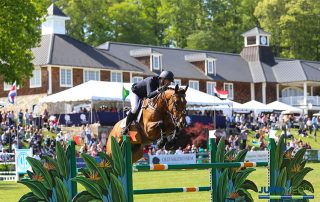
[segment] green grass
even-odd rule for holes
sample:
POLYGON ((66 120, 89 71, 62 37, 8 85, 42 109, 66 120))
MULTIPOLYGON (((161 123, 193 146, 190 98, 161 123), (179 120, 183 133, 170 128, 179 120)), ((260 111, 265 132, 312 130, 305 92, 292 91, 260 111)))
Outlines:
MULTIPOLYGON (((133 180, 134 178, 134 189, 160 188, 179 187, 202 186, 209 186, 209 170, 183 170, 181 171, 170 171, 138 172, 134 173, 133 180)), ((209 192, 200 192, 198 193, 186 193, 164 194, 138 195, 134 197, 135 201, 142 202, 156 201, 165 202, 201 202, 210 200, 210 196, 209 192)), ((17 202, 21 196, 29 191, 28 188, 20 184, 13 182, 0 182, 0 201, 11 202, 17 202)), ((311 163, 306 165, 313 168, 314 170, 308 174, 305 179, 311 182, 315 189, 315 201, 320 201, 320 163, 311 163)), ((257 168, 257 171, 252 173, 248 178, 255 182, 259 190, 261 186, 267 186, 267 168, 257 168)), ((255 201, 259 201, 257 193, 251 192, 255 201)), ((79 189, 83 189, 81 186, 79 189)))

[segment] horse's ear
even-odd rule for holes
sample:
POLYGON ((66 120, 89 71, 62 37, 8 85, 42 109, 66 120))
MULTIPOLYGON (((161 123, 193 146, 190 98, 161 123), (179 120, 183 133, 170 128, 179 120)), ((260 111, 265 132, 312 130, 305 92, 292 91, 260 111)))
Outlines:
POLYGON ((186 92, 188 88, 188 85, 187 85, 184 90, 184 92, 186 92))
POLYGON ((177 84, 176 83, 175 89, 175 93, 177 93, 179 89, 179 85, 177 84))

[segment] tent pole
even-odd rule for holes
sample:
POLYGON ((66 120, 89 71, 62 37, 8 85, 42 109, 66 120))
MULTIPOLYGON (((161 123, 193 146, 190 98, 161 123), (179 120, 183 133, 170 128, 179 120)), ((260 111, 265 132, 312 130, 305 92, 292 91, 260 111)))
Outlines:
POLYGON ((93 101, 91 99, 91 125, 93 122, 93 101))

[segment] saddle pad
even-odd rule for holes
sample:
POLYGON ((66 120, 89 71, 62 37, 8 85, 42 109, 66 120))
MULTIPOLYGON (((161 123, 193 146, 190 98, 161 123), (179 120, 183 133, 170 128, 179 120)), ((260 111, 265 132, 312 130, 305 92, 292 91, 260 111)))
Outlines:
POLYGON ((122 128, 122 129, 126 127, 126 118, 127 120, 126 116, 121 122, 120 124, 120 128, 122 128))

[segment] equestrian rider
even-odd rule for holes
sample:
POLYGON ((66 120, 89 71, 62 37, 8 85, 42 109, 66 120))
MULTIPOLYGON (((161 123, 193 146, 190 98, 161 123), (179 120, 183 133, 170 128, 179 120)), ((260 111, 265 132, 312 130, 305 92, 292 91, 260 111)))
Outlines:
POLYGON ((174 81, 174 74, 170 71, 162 71, 160 75, 158 76, 154 76, 148 77, 141 81, 133 84, 131 90, 132 90, 132 94, 130 98, 131 105, 131 109, 128 114, 127 117, 126 122, 126 126, 123 130, 123 134, 127 134, 128 132, 128 128, 133 120, 135 119, 138 112, 139 106, 139 101, 144 99, 145 98, 152 98, 156 96, 158 94, 165 91, 170 84, 174 81))

